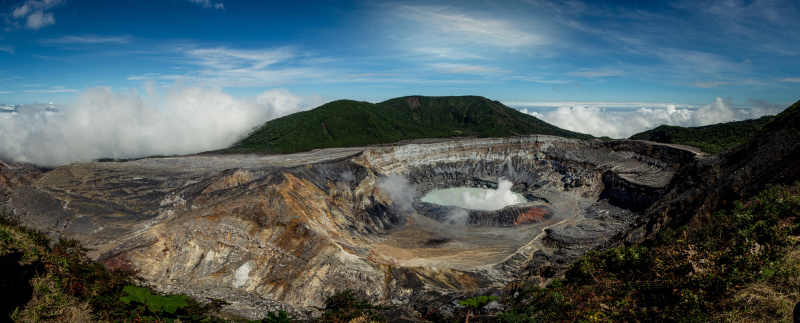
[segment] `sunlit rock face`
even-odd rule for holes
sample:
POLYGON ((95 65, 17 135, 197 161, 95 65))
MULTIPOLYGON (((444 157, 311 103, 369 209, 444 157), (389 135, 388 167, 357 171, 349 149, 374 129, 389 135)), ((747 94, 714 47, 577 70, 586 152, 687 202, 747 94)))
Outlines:
POLYGON ((468 294, 490 291, 518 281, 542 282, 552 277, 583 253, 615 243, 614 239, 632 226, 641 211, 659 197, 678 168, 694 159, 694 153, 666 146, 630 141, 607 142, 569 140, 545 135, 502 139, 479 139, 367 149, 334 149, 284 156, 198 156, 145 159, 120 163, 84 163, 61 167, 45 173, 31 185, 19 185, 7 193, 6 204, 22 215, 23 222, 61 237, 80 239, 95 252, 91 255, 109 266, 127 266, 140 271, 142 277, 164 291, 225 299, 233 303, 228 310, 253 318, 265 317, 267 311, 285 309, 307 316, 322 308, 326 297, 349 287, 375 303, 417 307, 438 306, 468 294), (490 210, 428 203, 421 198, 436 190, 465 187, 498 190, 523 197, 525 201, 490 210))

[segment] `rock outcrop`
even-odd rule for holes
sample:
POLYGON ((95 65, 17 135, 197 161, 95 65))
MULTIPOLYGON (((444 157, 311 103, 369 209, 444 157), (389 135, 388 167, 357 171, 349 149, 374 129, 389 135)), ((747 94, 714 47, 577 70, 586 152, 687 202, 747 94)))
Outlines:
POLYGON ((466 295, 496 289, 516 281, 546 281, 585 252, 617 243, 627 233, 652 221, 644 215, 659 198, 676 190, 674 176, 696 162, 694 153, 664 145, 633 141, 578 141, 543 135, 502 139, 477 139, 392 147, 333 149, 283 156, 211 155, 144 159, 125 162, 71 164, 40 174, 33 170, 18 176, 7 163, 0 166, 4 187, 4 204, 14 209, 24 223, 61 237, 78 239, 94 251, 92 256, 111 267, 125 266, 138 270, 141 276, 162 290, 202 297, 223 298, 233 303, 228 310, 253 318, 264 317, 266 312, 284 308, 306 317, 321 309, 326 297, 349 287, 375 303, 423 308, 443 304, 466 295), (527 197, 531 202, 490 212, 467 210, 469 220, 464 223, 448 223, 445 213, 455 210, 422 203, 419 198, 431 190, 454 187, 496 187, 500 178, 512 181, 512 190, 527 197), (400 196, 384 185, 389 175, 398 175, 405 179, 400 196))

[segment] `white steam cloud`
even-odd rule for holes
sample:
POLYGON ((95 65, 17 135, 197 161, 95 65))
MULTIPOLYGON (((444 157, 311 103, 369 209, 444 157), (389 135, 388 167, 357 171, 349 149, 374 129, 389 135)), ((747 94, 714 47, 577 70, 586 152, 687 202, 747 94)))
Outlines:
POLYGON ((472 194, 468 191, 462 193, 461 196, 463 200, 465 208, 479 210, 497 210, 509 205, 512 205, 524 202, 524 199, 510 190, 514 183, 501 179, 496 190, 482 190, 476 194, 472 194))
POLYGON ((466 225, 469 220, 469 213, 466 209, 460 208, 454 208, 449 211, 445 218, 445 222, 448 223, 458 225, 466 225))
POLYGON ((134 91, 127 93, 114 93, 107 87, 89 88, 70 104, 62 106, 47 105, 18 106, 13 113, 4 112, 0 117, 0 158, 28 162, 43 166, 52 167, 74 162, 89 161, 101 158, 132 158, 156 155, 175 155, 193 153, 223 148, 230 145, 255 127, 271 119, 316 106, 322 103, 321 98, 297 96, 284 89, 268 90, 252 98, 236 99, 217 88, 188 87, 178 86, 168 89, 165 97, 161 97, 151 83, 146 88, 146 95, 141 95, 134 91))
POLYGON ((413 203, 416 196, 416 190, 401 176, 397 174, 389 174, 389 175, 380 179, 378 185, 381 190, 387 193, 393 202, 394 205, 407 212, 413 211, 413 203))
POLYGON ((775 115, 781 112, 785 108, 771 103, 755 99, 747 100, 753 106, 748 109, 737 108, 731 103, 730 98, 717 98, 713 103, 695 109, 685 108, 678 108, 674 105, 668 105, 662 108, 640 108, 636 110, 622 111, 609 111, 597 105, 582 106, 584 105, 563 106, 554 110, 541 112, 531 111, 526 108, 520 111, 537 117, 549 123, 565 129, 590 134, 596 136, 607 136, 613 138, 627 138, 634 134, 664 125, 691 127, 734 121, 757 118, 767 115, 775 115))

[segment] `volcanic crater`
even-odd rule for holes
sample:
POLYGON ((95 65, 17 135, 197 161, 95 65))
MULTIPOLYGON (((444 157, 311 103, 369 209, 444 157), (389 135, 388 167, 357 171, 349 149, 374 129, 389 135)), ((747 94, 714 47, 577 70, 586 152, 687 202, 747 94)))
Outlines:
POLYGON ((206 155, 144 159, 124 162, 70 164, 39 175, 33 186, 18 186, 4 203, 24 215, 21 221, 58 237, 77 238, 93 250, 92 257, 111 266, 129 266, 162 291, 225 299, 233 303, 228 310, 255 319, 277 309, 290 310, 301 316, 321 310, 327 296, 344 289, 354 289, 374 303, 423 307, 522 281, 544 283, 587 251, 612 245, 635 226, 641 224, 640 213, 662 195, 678 169, 696 159, 695 153, 666 145, 635 141, 583 141, 537 135, 498 139, 476 139, 385 147, 327 149, 290 155, 206 155), (421 201, 421 197, 434 190, 463 187, 497 189, 502 179, 511 183, 510 190, 525 197, 525 202, 489 211, 439 205, 421 201))

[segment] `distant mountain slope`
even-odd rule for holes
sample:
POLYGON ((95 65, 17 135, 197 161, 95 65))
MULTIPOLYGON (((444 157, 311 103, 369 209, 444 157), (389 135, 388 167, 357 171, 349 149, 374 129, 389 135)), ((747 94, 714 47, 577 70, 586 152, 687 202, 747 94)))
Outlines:
POLYGON ((439 97, 409 96, 388 100, 377 104, 347 100, 334 101, 314 109, 271 120, 225 151, 232 152, 261 152, 290 153, 320 148, 357 146, 390 143, 407 139, 430 138, 443 138, 463 136, 492 137, 503 137, 533 134, 543 134, 590 140, 592 136, 562 129, 496 102, 479 96, 439 97))
POLYGON ((645 140, 663 143, 682 144, 701 148, 704 152, 715 154, 741 143, 747 140, 755 134, 765 125, 773 119, 773 116, 765 116, 760 118, 741 121, 723 123, 698 127, 684 127, 663 125, 651 130, 635 134, 629 139, 640 140, 645 140))

